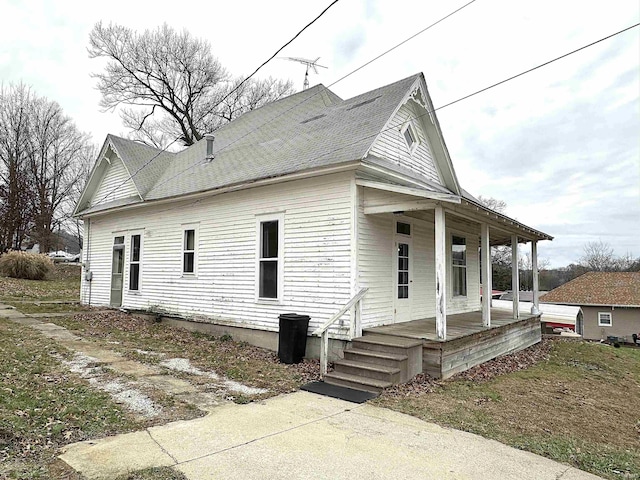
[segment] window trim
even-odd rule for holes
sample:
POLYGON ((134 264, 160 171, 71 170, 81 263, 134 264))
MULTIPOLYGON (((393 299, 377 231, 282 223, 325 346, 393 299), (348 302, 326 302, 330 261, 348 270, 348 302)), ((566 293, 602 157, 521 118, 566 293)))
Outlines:
POLYGON ((144 236, 142 231, 132 231, 129 236, 129 244, 130 248, 129 253, 128 279, 127 284, 127 289, 129 293, 135 294, 139 294, 141 290, 142 278, 142 263, 143 241, 144 236), (136 264, 138 265, 138 289, 131 289, 131 265, 136 264), (137 261, 133 260, 133 236, 140 236, 139 253, 139 258, 137 261))
POLYGON ((182 224, 181 247, 181 273, 182 277, 191 278, 196 278, 198 270, 199 232, 199 224, 182 224), (185 253, 189 253, 193 252, 193 272, 185 272, 185 266, 184 257, 185 253), (194 250, 186 250, 185 239, 186 241, 186 232, 193 229, 194 233, 194 250))
MULTIPOLYGON (((256 215, 256 257, 255 266, 256 270, 255 277, 255 297, 256 303, 281 304, 283 297, 284 269, 284 213, 276 213, 256 215), (277 277, 276 298, 260 297, 260 265, 263 260, 262 255, 262 224, 266 222, 271 222, 278 221, 278 255, 275 259, 277 267, 277 277)), ((275 261, 272 257, 267 261, 275 261)))
POLYGON ((417 133, 417 130, 412 121, 408 121, 410 122, 405 123, 402 128, 400 132, 410 154, 413 154, 416 149, 420 143, 420 139, 417 133), (410 134, 413 139, 413 144, 409 145, 406 138, 405 133, 408 129, 410 134))
POLYGON ((451 290, 451 299, 464 298, 468 298, 469 289, 468 288, 468 254, 469 250, 468 239, 468 235, 460 232, 451 232, 449 235, 449 257, 450 274, 451 281, 449 282, 451 290), (465 263, 464 266, 460 265, 454 265, 453 256, 453 245, 454 247, 453 238, 458 237, 464 239, 465 243, 465 254, 464 259, 465 263), (456 294, 454 291, 455 287, 454 276, 455 269, 464 269, 465 294, 456 294))
POLYGON ((613 323, 612 312, 598 312, 598 326, 601 327, 611 327, 613 323), (603 323, 602 321, 602 317, 607 315, 609 319, 609 323, 603 323))

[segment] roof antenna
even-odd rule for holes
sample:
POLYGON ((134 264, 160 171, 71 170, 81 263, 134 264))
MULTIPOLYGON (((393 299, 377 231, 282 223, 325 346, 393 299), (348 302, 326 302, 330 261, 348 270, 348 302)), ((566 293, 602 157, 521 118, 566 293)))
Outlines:
POLYGON ((314 60, 296 57, 279 57, 281 58, 300 63, 306 65, 306 70, 305 77, 303 85, 303 90, 309 89, 309 79, 308 81, 309 68, 312 68, 313 72, 317 74, 319 73, 316 67, 327 68, 329 67, 320 65, 317 63, 320 58, 319 56, 314 60))

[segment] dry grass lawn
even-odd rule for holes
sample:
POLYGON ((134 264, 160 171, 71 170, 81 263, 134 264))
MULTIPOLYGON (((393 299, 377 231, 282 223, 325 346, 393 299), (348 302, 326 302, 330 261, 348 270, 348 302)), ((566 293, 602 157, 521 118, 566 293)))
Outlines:
POLYGON ((468 431, 563 462, 604 477, 614 479, 640 478, 640 353, 640 349, 626 348, 617 349, 595 343, 555 341, 548 358, 527 369, 494 377, 485 381, 470 381, 464 378, 455 378, 441 382, 430 382, 421 389, 420 385, 410 384, 386 392, 376 401, 380 405, 447 426, 468 431))

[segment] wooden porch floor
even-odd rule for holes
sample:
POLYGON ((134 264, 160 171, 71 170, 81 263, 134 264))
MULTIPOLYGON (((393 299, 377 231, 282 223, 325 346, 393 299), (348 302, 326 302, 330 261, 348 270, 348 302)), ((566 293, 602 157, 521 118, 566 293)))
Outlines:
MULTIPOLYGON (((447 337, 445 341, 449 341, 477 333, 486 331, 521 321, 534 315, 523 315, 517 320, 513 320, 513 314, 511 310, 499 309, 491 308, 491 327, 483 327, 482 322, 482 314, 480 311, 457 314, 449 314, 446 319, 447 329, 447 337)), ((383 334, 434 341, 444 342, 438 339, 436 333, 436 321, 434 316, 429 318, 363 329, 365 333, 372 333, 383 334)))

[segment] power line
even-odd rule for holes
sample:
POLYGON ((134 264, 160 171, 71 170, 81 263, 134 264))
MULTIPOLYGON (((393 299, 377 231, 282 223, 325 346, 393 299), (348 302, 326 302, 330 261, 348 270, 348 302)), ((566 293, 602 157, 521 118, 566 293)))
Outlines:
POLYGON ((640 23, 636 23, 636 24, 614 33, 574 50, 548 61, 522 72, 484 88, 465 96, 441 106, 435 109, 434 111, 439 110, 454 104, 471 97, 507 82, 543 67, 563 58, 567 57, 573 54, 611 38, 616 36, 640 25, 640 23))
MULTIPOLYGON (((214 106, 208 111, 210 111, 218 106, 241 87, 245 83, 251 78, 262 68, 275 57, 285 48, 289 45, 328 11, 332 7, 340 0, 335 0, 330 4, 319 14, 311 21, 304 26, 298 33, 282 46, 270 57, 265 61, 248 76, 244 79, 214 106)), ((167 145, 159 152, 146 162, 125 180, 119 185, 105 195, 98 203, 102 202, 121 187, 128 181, 132 179, 142 170, 146 167, 162 153, 177 141, 181 137, 176 137, 171 143, 167 145)))
MULTIPOLYGON (((640 25, 640 23, 636 24, 614 33, 550 60, 487 87, 481 89, 441 106, 428 111, 420 115, 410 117, 413 119, 418 119, 478 94, 500 85, 557 61, 606 40, 616 36, 640 25)), ((361 137, 350 143, 324 153, 313 158, 312 160, 334 153, 368 138, 373 138, 381 133, 400 127, 404 122, 394 125, 372 135, 361 137)), ((179 172, 170 178, 153 187, 155 188, 161 186, 201 164, 196 163, 179 172)), ((217 154, 254 131, 265 125, 263 124, 222 148, 217 154)), ((313 97, 311 96, 271 120, 273 120, 278 117, 303 103, 313 97)))
POLYGON ((280 53, 285 48, 289 45, 305 31, 309 27, 327 12, 327 11, 340 0, 335 0, 324 9, 324 10, 305 26, 292 38, 282 46, 272 55, 266 60, 247 77, 244 79, 234 88, 218 102, 205 113, 205 115, 210 112, 221 104, 235 92, 245 83, 251 78, 262 68, 280 53))
MULTIPOLYGON (((377 60, 433 27, 475 2, 476 0, 471 1, 448 14, 424 28, 382 53, 332 83, 327 87, 322 86, 325 90, 335 85, 346 78, 377 60)), ((293 106, 245 133, 216 152, 218 154, 241 140, 252 133, 258 130, 268 123, 271 122, 301 105, 310 100, 322 91, 318 91, 293 106)), ((179 176, 198 165, 194 164, 161 183, 154 186, 154 188, 161 186, 179 176)), ((327 9, 333 5, 332 3, 327 9)))
POLYGON ((327 88, 331 87, 355 73, 365 67, 408 42, 421 34, 455 14, 470 5, 477 0, 471 0, 471 1, 438 20, 389 49, 370 60, 354 70, 345 75, 329 85, 327 88))

